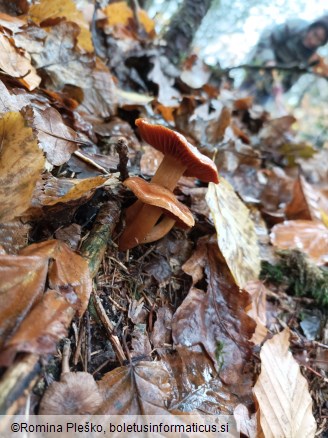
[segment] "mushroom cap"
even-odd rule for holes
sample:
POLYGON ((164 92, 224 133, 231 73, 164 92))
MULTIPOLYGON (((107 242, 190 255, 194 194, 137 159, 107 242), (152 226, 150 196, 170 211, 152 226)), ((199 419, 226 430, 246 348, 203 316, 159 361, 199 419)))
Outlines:
POLYGON ((102 397, 99 392, 98 385, 90 374, 85 372, 70 372, 63 375, 60 381, 52 383, 45 393, 41 401, 39 412, 40 415, 84 415, 94 413, 99 407, 103 401, 102 397))
POLYGON ((158 184, 148 182, 139 177, 128 177, 123 183, 126 187, 130 189, 140 201, 146 204, 158 207, 163 210, 163 213, 175 219, 180 226, 188 228, 194 226, 194 219, 192 214, 188 208, 178 200, 171 191, 158 184))
POLYGON ((142 139, 156 149, 160 151, 165 155, 171 155, 187 166, 187 168, 183 175, 195 177, 204 182, 212 182, 217 183, 219 182, 218 173, 215 163, 209 158, 199 152, 197 148, 187 141, 185 137, 179 133, 160 125, 154 125, 142 118, 140 118, 135 121, 142 139))

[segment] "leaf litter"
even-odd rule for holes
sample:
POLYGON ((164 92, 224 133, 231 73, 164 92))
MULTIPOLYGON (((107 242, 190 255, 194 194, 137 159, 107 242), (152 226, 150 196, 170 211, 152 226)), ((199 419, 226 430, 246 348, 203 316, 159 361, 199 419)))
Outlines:
MULTIPOLYGON (((123 1, 112 4, 95 14, 97 29, 90 32, 89 23, 75 2, 43 2, 25 8, 19 18, 5 14, 0 19, 2 45, 8 47, 1 58, 0 107, 1 114, 0 267, 0 334, 1 388, 15 388, 15 381, 7 379, 5 371, 29 362, 17 353, 34 354, 48 364, 33 389, 37 411, 46 413, 44 383, 57 377, 50 363, 58 370, 63 337, 69 337, 72 346, 69 375, 82 373, 98 395, 96 412, 110 414, 144 414, 184 412, 234 415, 244 436, 298 436, 298 430, 308 430, 308 436, 323 432, 327 423, 327 307, 327 213, 328 173, 320 164, 325 160, 327 145, 320 151, 296 138, 293 114, 276 119, 239 93, 221 89, 197 54, 191 56, 179 70, 166 59, 157 43, 153 22, 142 9, 136 15, 123 1), (190 209, 196 221, 192 230, 173 229, 162 239, 119 254, 117 244, 125 225, 125 211, 136 199, 121 183, 128 176, 151 177, 161 159, 160 154, 142 143, 134 122, 140 116, 178 131, 215 162, 221 176, 220 184, 203 184, 193 178, 181 178, 173 194, 190 209), (299 281, 287 288, 288 269, 294 269, 292 248, 309 257, 298 263, 299 281), (319 311, 320 326, 310 340, 306 323, 319 311), (269 388, 279 398, 269 409, 266 397, 269 388), (274 248, 287 249, 284 270, 279 265, 281 253, 274 248), (104 60, 95 57, 94 47, 106 54, 104 60), (315 284, 320 290, 320 299, 310 292, 315 284), (291 171, 298 164, 301 174, 291 171), (275 360, 277 369, 268 371, 275 360)), ((8 412, 8 399, 0 397, 1 412, 8 412)), ((59 386, 54 384, 55 400, 60 404, 59 386)), ((27 383, 32 370, 24 369, 27 383)))

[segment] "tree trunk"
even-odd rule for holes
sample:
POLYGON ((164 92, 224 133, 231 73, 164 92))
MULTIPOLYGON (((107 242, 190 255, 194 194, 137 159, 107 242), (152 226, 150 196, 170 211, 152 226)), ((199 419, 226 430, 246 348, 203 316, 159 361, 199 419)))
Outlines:
POLYGON ((212 0, 184 0, 177 13, 172 17, 169 28, 163 37, 167 44, 165 52, 167 56, 174 64, 178 64, 188 51, 197 30, 208 10, 211 4, 212 0))

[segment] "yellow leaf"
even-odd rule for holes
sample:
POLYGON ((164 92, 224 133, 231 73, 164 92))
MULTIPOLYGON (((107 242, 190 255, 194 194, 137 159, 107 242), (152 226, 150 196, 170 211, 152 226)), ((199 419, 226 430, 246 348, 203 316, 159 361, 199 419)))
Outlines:
POLYGON ((42 152, 39 148, 31 128, 26 127, 23 116, 18 112, 8 112, 0 121, 0 136, 1 140, 0 159, 0 222, 5 222, 19 216, 28 209, 34 188, 36 183, 40 177, 45 163, 45 159, 42 152))
POLYGON ((77 8, 73 0, 42 0, 37 4, 32 5, 29 10, 29 16, 34 22, 39 23, 50 18, 65 17, 69 21, 76 23, 80 28, 80 33, 78 37, 78 43, 81 48, 88 52, 94 51, 93 47, 91 35, 88 24, 85 20, 82 13, 77 8))
POLYGON ((254 224, 250 217, 250 212, 236 194, 233 188, 224 178, 220 177, 220 184, 210 183, 206 196, 206 200, 217 232, 218 240, 218 245, 235 280, 238 286, 243 288, 248 281, 257 280, 260 270, 260 264, 259 249, 254 224))
MULTIPOLYGON (((106 14, 109 26, 122 26, 126 27, 129 25, 129 21, 133 19, 133 13, 132 9, 128 6, 126 2, 122 1, 123 2, 116 2, 109 5, 104 9, 104 13, 106 14)), ((149 17, 145 11, 139 8, 138 13, 138 17, 139 21, 142 25, 147 33, 151 36, 154 34, 155 30, 154 22, 149 17)))
POLYGON ((259 404, 260 414, 260 423, 266 438, 310 438, 314 437, 316 430, 316 423, 312 413, 312 401, 309 393, 307 381, 302 375, 299 366, 289 350, 289 339, 290 333, 288 328, 283 331, 264 343, 260 354, 261 360, 261 373, 255 385, 253 390, 259 404))
POLYGON ((66 194, 58 198, 49 200, 44 202, 43 205, 54 205, 59 202, 63 202, 63 203, 76 200, 88 195, 97 188, 104 184, 109 178, 102 176, 96 176, 98 177, 93 177, 80 180, 71 179, 70 182, 72 186, 66 194))

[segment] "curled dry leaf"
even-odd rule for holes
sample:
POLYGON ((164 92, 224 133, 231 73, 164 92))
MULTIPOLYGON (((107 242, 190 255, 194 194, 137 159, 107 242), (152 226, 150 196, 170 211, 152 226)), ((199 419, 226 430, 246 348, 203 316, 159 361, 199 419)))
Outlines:
POLYGON ((322 223, 303 220, 296 220, 294 221, 286 221, 273 227, 270 235, 271 243, 276 247, 280 249, 297 249, 305 253, 318 265, 323 265, 328 263, 328 230, 322 223))
POLYGON ((258 280, 256 281, 248 282, 245 287, 245 290, 250 294, 252 302, 251 305, 246 308, 247 314, 251 317, 256 321, 256 329, 251 339, 254 344, 261 344, 265 338, 267 334, 266 324, 267 320, 266 315, 266 292, 267 290, 262 281, 258 280))
POLYGON ((254 224, 250 217, 250 212, 244 204, 238 197, 230 184, 222 178, 220 178, 220 184, 217 185, 210 182, 206 198, 217 233, 218 243, 220 250, 224 257, 235 280, 239 287, 244 287, 248 281, 257 280, 260 270, 260 265, 259 248, 254 224))
POLYGON ((29 108, 25 110, 25 115, 31 125, 37 132, 38 139, 41 147, 46 154, 48 161, 55 166, 61 165, 68 161, 73 152, 78 149, 78 145, 76 141, 78 137, 74 130, 65 125, 60 114, 56 109, 50 107, 42 111, 35 109, 29 108))
MULTIPOLYGON (((203 266, 208 286, 205 292, 193 286, 188 295, 176 312, 173 317, 172 330, 173 339, 175 344, 187 346, 203 345, 213 362, 223 381, 228 384, 247 385, 247 379, 243 375, 243 383, 241 380, 242 372, 251 353, 251 345, 248 341, 251 337, 255 328, 255 323, 246 313, 244 309, 250 304, 250 296, 244 291, 240 292, 221 256, 214 238, 209 241, 201 239, 196 250, 189 261, 184 266, 186 272, 193 270, 197 260, 199 266, 203 266)), ((201 271, 193 276, 193 282, 200 280, 201 271)))
POLYGON ((280 333, 274 336, 263 345, 260 355, 261 359, 261 373, 254 387, 254 393, 259 404, 260 416, 260 423, 266 438, 286 437, 291 438, 313 438, 316 430, 316 423, 312 413, 312 400, 308 388, 308 383, 301 373, 299 366, 289 350, 289 338, 290 334, 289 329, 285 329, 280 333))
POLYGON ((27 210, 30 205, 33 191, 36 184, 41 175, 45 163, 45 159, 42 152, 39 148, 36 139, 33 134, 32 129, 26 126, 23 116, 17 112, 8 112, 4 116, 0 121, 1 150, 0 161, 0 222, 5 222, 21 215, 27 210))
POLYGON ((98 415, 155 415, 168 414, 166 406, 166 402, 171 394, 171 386, 169 373, 161 362, 141 362, 127 366, 117 368, 105 375, 99 383, 100 391, 105 401, 96 413, 98 415))
POLYGON ((82 13, 77 8, 73 0, 42 0, 36 4, 34 4, 30 7, 28 15, 34 22, 39 23, 51 18, 61 18, 65 17, 67 21, 75 22, 79 26, 80 30, 78 37, 79 46, 88 52, 93 52, 93 47, 91 35, 88 24, 84 18, 82 13))
POLYGON ((19 78, 20 82, 30 90, 34 89, 41 83, 41 78, 37 75, 36 70, 32 65, 29 57, 27 54, 13 46, 10 40, 4 35, 0 33, 0 69, 7 73, 10 77, 19 78))

